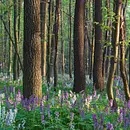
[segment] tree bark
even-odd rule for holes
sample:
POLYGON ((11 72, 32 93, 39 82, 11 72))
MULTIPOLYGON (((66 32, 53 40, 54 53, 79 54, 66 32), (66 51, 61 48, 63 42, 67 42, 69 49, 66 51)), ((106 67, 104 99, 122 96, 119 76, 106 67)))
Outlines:
POLYGON ((24 98, 28 98, 33 95, 36 97, 41 98, 42 98, 42 86, 41 69, 41 52, 40 35, 40 0, 24 0, 24 37, 23 54, 23 67, 24 65, 23 74, 23 94, 24 98))
MULTIPOLYGON (((107 71, 108 73, 109 65, 110 62, 109 61, 108 55, 109 57, 109 48, 108 43, 111 42, 111 38, 110 34, 111 30, 109 29, 107 29, 105 33, 105 42, 103 56, 103 63, 102 68, 103 66, 103 72, 102 72, 104 77, 106 77, 107 72, 106 74, 107 71)), ((107 27, 111 27, 110 12, 110 0, 108 0, 106 1, 107 13, 107 21, 106 25, 107 27)))
POLYGON ((47 0, 43 0, 45 1, 41 0, 41 61, 42 75, 43 76, 45 77, 46 75, 46 58, 47 46, 46 48, 47 44, 47 40, 46 36, 47 30, 47 22, 46 24, 47 20, 47 0))
MULTIPOLYGON (((10 76, 12 72, 12 42, 9 37, 9 54, 7 55, 9 55, 8 68, 8 75, 10 76)), ((9 28, 9 32, 11 36, 12 34, 12 32, 11 29, 12 31, 11 27, 12 29, 11 23, 12 23, 11 19, 12 13, 10 11, 8 15, 9 23, 8 21, 9 26, 8 24, 9 28)), ((11 1, 9 1, 9 2, 11 6, 11 1)))
POLYGON ((112 55, 111 59, 110 70, 108 79, 107 84, 107 89, 108 99, 111 100, 109 99, 114 99, 113 90, 113 86, 114 76, 116 69, 118 56, 119 42, 120 26, 120 17, 122 5, 122 0, 115 0, 114 3, 114 7, 113 5, 115 15, 114 19, 115 17, 115 23, 114 21, 113 26, 114 28, 112 30, 112 48, 113 46, 112 51, 112 55))
MULTIPOLYGON (((17 19, 18 21, 17 17, 18 19, 18 4, 17 0, 14 0, 14 26, 13 24, 14 30, 14 36, 15 50, 17 50, 18 53, 18 28, 17 27, 18 23, 17 19)), ((16 51, 14 51, 13 62, 13 80, 17 80, 18 78, 18 64, 19 66, 18 61, 18 57, 16 53, 16 51)))
POLYGON ((64 76, 65 70, 64 65, 65 67, 64 54, 64 46, 63 33, 63 23, 64 17, 63 12, 62 1, 61 4, 61 9, 62 7, 61 14, 61 68, 62 76, 64 76))
POLYGON ((48 20, 48 37, 47 50, 47 82, 49 87, 50 79, 50 73, 51 67, 50 63, 51 59, 50 61, 51 57, 51 42, 52 34, 51 36, 52 30, 52 4, 53 0, 50 0, 49 4, 48 17, 49 17, 48 20))
POLYGON ((69 2, 69 16, 70 14, 69 21, 69 77, 72 78, 72 57, 71 59, 72 51, 72 25, 71 14, 72 16, 71 11, 71 0, 69 2))
POLYGON ((102 21, 102 12, 101 7, 102 9, 102 0, 95 0, 95 23, 96 21, 95 26, 95 41, 94 56, 94 61, 93 76, 93 82, 95 86, 96 89, 100 89, 100 91, 103 91, 104 89, 104 77, 102 73, 103 72, 102 69, 103 69, 102 64, 103 59, 102 44, 102 31, 101 27, 102 21))
POLYGON ((60 21, 60 0, 56 0, 56 9, 55 14, 56 12, 55 17, 55 31, 54 29, 55 33, 55 49, 54 64, 54 90, 56 90, 57 83, 58 79, 58 45, 59 35, 58 37, 59 33, 60 21))
POLYGON ((73 91, 77 93, 82 92, 80 91, 85 90, 85 66, 84 49, 84 21, 85 17, 84 19, 85 14, 84 16, 85 8, 85 4, 84 0, 76 0, 75 6, 75 10, 74 27, 74 84, 73 91))
POLYGON ((124 17, 125 13, 125 9, 126 7, 123 8, 122 6, 121 18, 121 22, 120 33, 120 68, 121 76, 123 81, 124 87, 125 96, 127 101, 129 101, 130 99, 129 85, 126 71, 125 60, 125 54, 126 50, 125 52, 125 46, 126 34, 126 30, 125 23, 126 25, 125 20, 125 15, 124 17))

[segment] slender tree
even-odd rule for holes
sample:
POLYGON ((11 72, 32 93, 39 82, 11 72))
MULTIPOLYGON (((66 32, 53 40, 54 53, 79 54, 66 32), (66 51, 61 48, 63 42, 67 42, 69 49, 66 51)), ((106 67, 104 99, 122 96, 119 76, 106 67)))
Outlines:
POLYGON ((52 28, 51 32, 50 36, 51 34, 51 38, 50 41, 51 39, 50 52, 50 71, 49 71, 51 79, 52 78, 54 78, 54 64, 55 50, 55 21, 56 23, 55 18, 55 13, 56 15, 55 10, 54 3, 56 2, 53 0, 52 3, 52 11, 51 16, 52 14, 51 19, 51 24, 52 28))
POLYGON ((75 6, 75 10, 74 25, 74 84, 73 91, 77 93, 78 93, 83 90, 85 90, 85 66, 84 59, 85 61, 84 54, 84 18, 85 14, 84 16, 85 8, 85 1, 83 0, 76 0, 75 6))
POLYGON ((103 91, 104 89, 104 80, 102 68, 102 61, 103 57, 102 46, 102 31, 101 27, 102 21, 102 0, 95 0, 95 23, 96 21, 95 26, 95 42, 94 57, 94 61, 93 76, 93 81, 96 89, 100 89, 100 91, 103 91))
POLYGON ((23 54, 23 65, 24 69, 23 70, 23 94, 24 98, 28 98, 33 95, 36 97, 41 98, 42 98, 42 86, 41 69, 41 52, 40 35, 40 0, 24 0, 24 37, 23 54))
POLYGON ((46 60, 47 46, 46 48, 47 45, 47 41, 46 43, 47 39, 47 36, 46 38, 47 35, 46 36, 47 31, 47 22, 46 24, 47 20, 47 0, 41 0, 41 55, 42 53, 41 58, 41 62, 42 76, 44 76, 45 78, 46 74, 46 60))
POLYGON ((109 99, 114 99, 113 91, 113 87, 114 75, 116 70, 118 55, 119 46, 119 42, 120 26, 120 19, 122 4, 122 0, 114 0, 114 3, 113 10, 115 14, 114 19, 115 17, 115 21, 113 22, 112 37, 112 54, 110 66, 110 70, 107 83, 107 89, 108 99, 111 100, 109 99))
POLYGON ((58 77, 58 45, 59 35, 58 37, 59 33, 60 21, 60 0, 56 0, 56 9, 55 14, 56 12, 55 17, 55 49, 54 64, 54 88, 55 86, 54 90, 56 90, 57 83, 58 77))
POLYGON ((130 96, 129 85, 126 71, 125 60, 125 51, 126 53, 125 48, 126 33, 126 29, 125 24, 126 26, 125 19, 125 14, 126 6, 122 6, 121 16, 121 20, 120 35, 120 69, 121 75, 124 85, 124 90, 127 102, 128 101, 130 100, 130 96))
MULTIPOLYGON (((12 72, 12 42, 9 37, 9 49, 8 60, 9 58, 8 65, 8 76, 9 74, 9 77, 12 72)), ((8 20, 9 18, 8 25, 9 23, 8 27, 9 25, 8 29, 9 27, 9 32, 12 37, 12 30, 11 32, 12 28, 11 30, 12 26, 12 22, 11 19, 12 21, 11 17, 12 15, 11 10, 8 14, 8 20)), ((11 1, 11 0, 9 2, 10 6, 12 2, 11 1)))
POLYGON ((69 21, 69 26, 70 24, 69 31, 69 77, 72 78, 72 59, 71 61, 72 57, 71 59, 72 49, 72 25, 71 14, 72 16, 71 9, 71 0, 69 0, 69 16, 70 14, 69 21))
POLYGON ((102 68, 103 66, 102 72, 103 70, 103 76, 105 77, 109 69, 109 62, 110 64, 109 60, 108 56, 109 58, 109 53, 110 47, 108 45, 109 42, 111 42, 111 34, 110 36, 111 32, 110 27, 111 27, 110 12, 110 0, 106 0, 106 4, 105 4, 107 8, 107 17, 106 26, 110 28, 106 30, 105 35, 105 42, 104 46, 103 59, 103 63, 102 68))
POLYGON ((61 68, 62 76, 64 76, 65 71, 64 64, 65 66, 64 55, 64 46, 63 33, 63 22, 64 18, 63 11, 64 10, 62 6, 62 0, 61 3, 61 9, 62 7, 61 14, 61 68))
POLYGON ((18 24, 17 17, 18 19, 18 4, 17 0, 14 0, 14 26, 13 24, 14 30, 14 39, 15 47, 14 45, 16 51, 14 51, 13 62, 13 79, 16 80, 18 79, 18 64, 19 66, 18 61, 18 57, 16 53, 18 52, 18 30, 17 26, 18 24))
POLYGON ((47 50, 47 82, 49 87, 50 79, 50 73, 51 67, 50 63, 51 55, 51 42, 52 34, 51 36, 52 30, 52 6, 53 0, 50 0, 49 4, 48 13, 48 37, 47 50))
POLYGON ((89 71, 90 69, 89 74, 89 78, 92 79, 93 74, 93 70, 94 64, 93 66, 94 62, 94 44, 95 40, 94 35, 95 37, 95 30, 93 22, 94 24, 94 11, 95 13, 94 5, 94 1, 96 0, 89 0, 89 2, 90 10, 89 8, 90 12, 89 10, 90 14, 89 12, 91 24, 90 29, 90 33, 92 30, 91 37, 92 37, 91 42, 90 49, 91 51, 90 56, 91 54, 89 65, 90 66, 89 71))

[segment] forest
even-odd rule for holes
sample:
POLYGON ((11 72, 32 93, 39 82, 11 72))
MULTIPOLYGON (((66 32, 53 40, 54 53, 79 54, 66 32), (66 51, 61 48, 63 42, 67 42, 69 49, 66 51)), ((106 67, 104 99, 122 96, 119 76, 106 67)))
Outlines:
POLYGON ((130 130, 130 28, 130 0, 0 0, 0 130, 130 130))

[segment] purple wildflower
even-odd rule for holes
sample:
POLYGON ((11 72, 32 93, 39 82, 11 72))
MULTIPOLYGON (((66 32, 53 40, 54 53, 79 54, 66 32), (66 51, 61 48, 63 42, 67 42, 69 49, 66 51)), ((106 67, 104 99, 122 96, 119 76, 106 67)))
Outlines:
POLYGON ((124 129, 126 129, 129 125, 129 119, 125 117, 124 120, 124 129))
POLYGON ((98 126, 98 122, 96 114, 93 114, 92 116, 94 123, 94 127, 96 130, 98 126))
POLYGON ((40 105, 40 113, 43 113, 43 106, 44 108, 43 103, 41 100, 40 105))
POLYGON ((6 99, 6 104, 8 109, 10 109, 10 104, 9 100, 6 99))
POLYGON ((27 105, 26 107, 27 111, 31 111, 31 109, 30 105, 27 105))
POLYGON ((39 102, 39 98, 37 97, 33 98, 35 99, 35 105, 37 106, 39 102))
POLYGON ((113 123, 112 125, 109 121, 106 126, 107 128, 107 130, 114 130, 113 125, 113 123))
POLYGON ((127 105, 128 107, 129 110, 130 108, 130 100, 129 100, 127 105))
POLYGON ((29 103, 32 104, 34 104, 35 100, 35 96, 33 94, 29 99, 29 103))
POLYGON ((120 110, 118 121, 121 123, 123 120, 123 109, 121 107, 120 110))

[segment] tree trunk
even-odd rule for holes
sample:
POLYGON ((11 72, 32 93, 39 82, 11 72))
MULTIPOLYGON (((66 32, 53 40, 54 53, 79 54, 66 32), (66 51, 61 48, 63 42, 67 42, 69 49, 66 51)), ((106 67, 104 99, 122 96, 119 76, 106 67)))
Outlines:
MULTIPOLYGON (((109 48, 108 43, 111 42, 109 36, 110 38, 110 29, 108 30, 106 30, 105 35, 105 43, 104 48, 105 46, 103 54, 103 66, 102 64, 103 70, 102 68, 103 72, 102 72, 104 77, 106 77, 106 74, 108 73, 106 73, 109 67, 109 60, 108 56, 110 56, 106 54, 109 54, 109 48), (108 62, 107 63, 107 64, 104 63, 108 62)), ((107 21, 106 26, 111 27, 110 13, 110 0, 108 0, 106 1, 107 13, 107 21)))
POLYGON ((70 24, 69 28, 70 26, 69 31, 69 77, 72 78, 72 60, 71 56, 72 52, 72 24, 71 20, 72 22, 71 18, 71 14, 72 16, 71 11, 71 0, 69 2, 69 16, 70 14, 69 21, 69 26, 70 24))
MULTIPOLYGON (((61 13, 61 69, 62 75, 63 77, 65 72, 64 67, 65 63, 64 58, 64 46, 63 33, 63 23, 64 17, 63 12, 63 8, 61 7, 62 8, 61 13)), ((62 7, 62 2, 61 5, 62 7)))
POLYGON ((110 70, 108 79, 107 84, 107 89, 108 99, 111 100, 109 99, 114 99, 113 90, 113 86, 114 76, 116 69, 118 56, 119 42, 120 26, 120 17, 116 17, 119 16, 120 16, 121 12, 122 4, 122 0, 115 0, 114 5, 113 9, 114 7, 115 18, 115 23, 114 21, 113 26, 114 28, 112 30, 112 48, 113 46, 112 51, 112 55, 111 59, 110 70))
POLYGON ((51 64, 50 66, 51 52, 51 42, 52 34, 51 36, 52 30, 52 4, 53 0, 50 0, 48 14, 49 14, 48 17, 49 17, 48 20, 48 37, 47 50, 47 82, 49 87, 50 79, 50 72, 51 64))
POLYGON ((42 98, 42 86, 41 69, 41 52, 40 35, 40 0, 24 0, 24 37, 23 54, 23 67, 24 65, 23 74, 23 94, 24 98, 28 98, 33 95, 36 97, 41 98, 42 98))
POLYGON ((56 12, 55 17, 55 31, 54 29, 55 33, 55 49, 54 64, 54 90, 56 90, 57 83, 58 77, 58 45, 59 35, 58 37, 59 33, 60 21, 60 0, 56 0, 56 9, 55 14, 56 12))
MULTIPOLYGON (((2 53, 3 57, 3 61, 4 65, 3 68, 4 66, 4 71, 6 75, 7 69, 7 45, 8 41, 7 43, 8 39, 8 36, 6 30, 4 30, 3 43, 3 55, 2 53)), ((8 28, 8 21, 7 23, 8 18, 6 14, 4 17, 5 19, 5 23, 8 28)))
POLYGON ((102 31, 101 27, 102 21, 102 9, 101 11, 102 5, 102 0, 95 0, 95 23, 96 21, 95 28, 95 41, 94 56, 94 61, 93 76, 93 82, 95 86, 96 89, 100 89, 100 91, 103 91, 104 89, 104 78, 102 72, 103 72, 102 69, 103 51, 102 53, 102 31))
MULTIPOLYGON (((17 25, 18 26, 17 29, 18 29, 18 32, 17 35, 18 35, 18 42, 20 44, 20 40, 22 40, 20 39, 21 38, 21 34, 20 33, 21 33, 21 30, 20 29, 21 29, 21 7, 22 7, 22 0, 18 0, 18 25, 17 25)), ((18 78, 20 76, 20 64, 19 64, 19 61, 17 60, 17 73, 18 73, 18 78)), ((20 55, 20 52, 19 49, 20 47, 18 46, 18 50, 20 55)), ((19 57, 17 56, 17 57, 19 57)), ((17 55, 17 54, 16 54, 17 55)))
MULTIPOLYGON (((90 48, 91 52, 90 63, 90 68, 89 75, 89 79, 92 79, 93 74, 93 70, 94 58, 94 44, 95 40, 94 35, 95 37, 95 31, 94 26, 95 25, 91 24, 91 28, 92 32, 91 36, 92 38, 90 48)), ((96 0, 91 0, 93 1, 90 0, 90 18, 92 20, 90 20, 92 24, 94 22, 94 18, 93 20, 94 14, 94 10, 95 12, 94 7, 94 1, 96 0)))
POLYGON ((42 52, 41 56, 41 60, 42 64, 41 62, 42 76, 44 76, 45 78, 46 74, 46 58, 47 46, 46 48, 47 44, 46 40, 47 40, 46 36, 47 30, 46 31, 47 27, 46 23, 47 19, 47 0, 43 1, 44 0, 41 0, 41 54, 42 52))
POLYGON ((127 77, 126 69, 125 66, 126 68, 125 63, 125 51, 126 53, 125 48, 126 33, 125 20, 125 15, 124 17, 125 13, 125 6, 124 8, 122 7, 121 17, 121 21, 120 34, 120 43, 121 41, 120 46, 120 69, 121 75, 124 85, 124 89, 126 100, 129 101, 130 99, 129 85, 127 77))
MULTIPOLYGON (((14 28, 14 36, 15 50, 17 50, 18 53, 18 33, 17 26, 18 22, 17 24, 18 12, 18 5, 17 0, 14 0, 14 26, 13 24, 14 28)), ((17 80, 18 78, 18 64, 19 66, 18 61, 18 57, 16 53, 16 51, 14 51, 13 64, 13 80, 17 80)))
POLYGON ((77 93, 78 93, 83 90, 85 90, 85 66, 84 49, 84 20, 85 4, 84 0, 76 0, 75 9, 74 27, 74 84, 73 91, 77 93))
POLYGON ((51 78, 54 78, 54 56, 55 56, 55 23, 54 23, 55 21, 54 21, 55 19, 53 18, 55 15, 54 15, 55 12, 54 12, 54 1, 52 1, 52 17, 51 17, 51 25, 53 25, 53 28, 52 28, 52 36, 51 36, 51 47, 50 47, 50 72, 49 73, 50 73, 50 76, 51 78), (53 23, 54 23, 54 24, 53 23))
MULTIPOLYGON (((10 76, 12 72, 12 42, 9 37, 9 52, 8 57, 9 55, 8 68, 8 76, 10 76)), ((8 24, 9 28, 9 32, 11 36, 12 34, 12 24, 10 23, 12 23, 11 19, 12 13, 10 11, 8 15, 9 23, 8 21, 9 26, 8 24)), ((11 1, 9 1, 10 3, 11 6, 11 1)))

